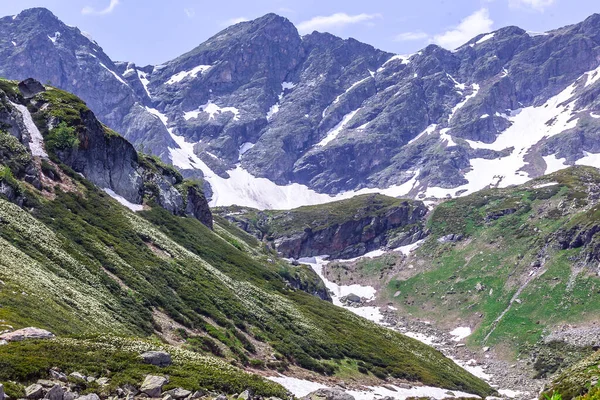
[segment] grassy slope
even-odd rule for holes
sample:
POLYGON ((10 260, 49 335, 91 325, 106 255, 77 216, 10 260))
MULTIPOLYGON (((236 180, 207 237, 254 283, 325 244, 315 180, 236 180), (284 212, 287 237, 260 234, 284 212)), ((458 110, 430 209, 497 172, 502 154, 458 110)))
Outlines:
POLYGON ((590 248, 562 249, 556 244, 556 231, 572 229, 580 230, 600 222, 596 208, 589 209, 587 197, 587 185, 597 185, 600 181, 600 173, 594 168, 579 167, 561 171, 523 186, 505 189, 486 190, 466 197, 446 202, 437 207, 430 219, 431 238, 417 251, 411 262, 423 271, 407 279, 392 279, 387 288, 387 296, 405 310, 419 316, 437 319, 450 325, 459 317, 477 323, 477 329, 469 339, 471 343, 484 344, 508 343, 515 347, 535 343, 546 329, 560 323, 592 320, 600 317, 600 302, 598 298, 600 279, 589 269, 586 259, 590 248), (509 303, 519 288, 527 282, 531 271, 538 271, 521 293, 501 320, 496 325, 495 320, 509 307, 509 303), (450 234, 460 234, 465 237, 457 243, 440 243, 437 239, 450 234), (559 185, 534 188, 546 182, 558 182, 559 185), (506 210, 512 210, 510 214, 499 216, 506 210))
MULTIPOLYGON (((220 219, 213 232, 194 219, 175 217, 159 207, 137 214, 132 213, 80 177, 63 167, 71 186, 48 188, 45 196, 21 182, 34 209, 29 212, 0 199, 0 281, 0 320, 17 328, 32 325, 48 329, 63 337, 87 338, 99 343, 107 364, 118 363, 122 368, 111 367, 119 379, 130 379, 146 371, 145 367, 129 361, 140 347, 129 346, 125 354, 110 347, 110 338, 93 338, 98 334, 126 337, 150 338, 161 329, 152 315, 159 309, 188 331, 185 336, 193 336, 185 346, 201 353, 214 353, 239 365, 252 364, 253 358, 264 358, 261 348, 273 350, 279 360, 273 367, 284 368, 289 362, 323 373, 335 373, 332 360, 353 360, 377 376, 392 376, 482 394, 491 392, 487 385, 460 369, 436 351, 418 342, 380 327, 308 294, 290 289, 282 278, 282 272, 309 274, 278 259, 255 240, 220 219)), ((95 368, 78 357, 89 345, 62 339, 52 344, 27 343, 0 347, 0 380, 27 380, 46 374, 48 365, 62 365, 66 368, 95 368), (39 346, 55 346, 53 351, 39 352, 39 346)), ((242 381, 265 394, 277 392, 276 386, 262 381, 246 382, 247 377, 236 370, 223 382, 233 382, 227 390, 238 391, 242 381)), ((185 360, 171 372, 176 376, 196 367, 185 360)), ((199 365, 190 379, 197 379, 207 367, 199 365)), ((219 375, 218 365, 209 375, 219 375)), ((68 104, 69 97, 59 97, 68 104)))

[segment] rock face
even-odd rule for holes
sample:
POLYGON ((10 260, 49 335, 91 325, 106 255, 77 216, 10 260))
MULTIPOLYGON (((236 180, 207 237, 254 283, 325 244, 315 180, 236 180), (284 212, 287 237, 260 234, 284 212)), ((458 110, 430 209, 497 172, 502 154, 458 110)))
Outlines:
POLYGON ((25 397, 28 399, 33 400, 40 399, 44 396, 43 391, 43 387, 39 384, 34 384, 30 386, 28 386, 25 390, 25 397))
POLYGON ((0 340, 6 340, 7 342, 11 342, 27 340, 32 339, 50 339, 56 337, 50 332, 42 329, 31 327, 21 329, 11 332, 0 335, 0 340))
POLYGON ((389 245, 396 247, 411 244, 423 238, 427 234, 423 224, 427 209, 423 203, 418 201, 405 201, 379 195, 364 195, 352 199, 331 203, 326 206, 303 207, 288 211, 259 211, 234 207, 219 208, 214 211, 260 239, 270 241, 281 255, 288 258, 312 257, 319 255, 328 255, 334 258, 352 258, 389 245))
POLYGON ((150 351, 142 354, 141 356, 145 363, 161 367, 166 367, 172 364, 172 360, 170 354, 160 351, 150 351))
POLYGON ((162 391, 162 387, 168 382, 167 378, 159 376, 147 375, 140 389, 141 392, 147 394, 149 397, 154 398, 160 397, 162 391))
MULTIPOLYGON (((42 130, 38 132, 43 158, 47 158, 46 150, 63 163, 86 178, 100 188, 111 190, 131 203, 138 204, 150 198, 173 214, 193 216, 212 229, 212 215, 201 187, 203 183, 184 180, 180 173, 151 157, 138 154, 133 145, 124 138, 100 123, 93 112, 80 100, 70 94, 51 88, 47 90, 37 80, 29 79, 19 84, 19 89, 28 95, 25 100, 18 98, 8 88, 0 91, 0 104, 4 107, 0 114, 0 119, 7 131, 0 134, 0 161, 15 163, 16 158, 19 162, 16 166, 10 165, 13 174, 39 188, 40 173, 32 160, 32 155, 36 155, 31 144, 33 134, 30 129, 42 130), (55 132, 62 129, 72 141, 65 143, 64 134, 59 141, 55 132), (29 127, 26 123, 27 118, 33 120, 46 125, 29 127), (29 111, 28 107, 34 111, 29 115, 29 111)), ((22 205, 17 190, 3 179, 0 183, 0 193, 13 202, 22 205)), ((45 174, 55 180, 61 178, 46 170, 45 174)))
MULTIPOLYGON (((592 15, 583 22, 534 36, 514 26, 477 36, 453 52, 433 45, 405 58, 387 53, 352 39, 344 40, 329 34, 316 32, 301 38, 291 21, 273 14, 227 28, 189 52, 160 66, 138 67, 132 63, 113 63, 97 44, 44 9, 33 9, 0 20, 0 34, 7 39, 0 44, 0 75, 18 79, 33 77, 73 92, 85 99, 101 121, 124 135, 134 145, 173 163, 190 177, 207 176, 207 181, 223 194, 215 193, 214 203, 256 203, 255 193, 263 189, 259 181, 233 174, 239 164, 256 177, 265 177, 280 185, 299 183, 320 192, 333 194, 356 189, 397 187, 402 196, 457 196, 489 186, 516 184, 574 163, 595 164, 589 153, 600 154, 600 102, 600 81, 596 78, 600 55, 600 15, 592 15), (224 194, 242 198, 230 200, 224 194)), ((267 204, 287 204, 270 198, 267 204)))

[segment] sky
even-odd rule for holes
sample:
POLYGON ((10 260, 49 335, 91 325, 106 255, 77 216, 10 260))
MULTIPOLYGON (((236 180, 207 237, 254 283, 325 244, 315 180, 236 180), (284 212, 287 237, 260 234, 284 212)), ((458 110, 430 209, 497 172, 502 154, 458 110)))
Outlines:
POLYGON ((190 50, 231 24, 259 17, 270 12, 285 16, 297 26, 302 35, 316 30, 331 33, 345 38, 352 37, 383 50, 399 54, 411 54, 431 43, 450 49, 456 48, 474 36, 513 24, 529 31, 541 32, 582 21, 588 16, 600 11, 600 1, 594 0, 332 0, 131 0, 0 0, 0 16, 13 15, 28 7, 46 7, 68 25, 73 25, 92 35, 114 61, 132 61, 139 65, 161 64, 190 50))

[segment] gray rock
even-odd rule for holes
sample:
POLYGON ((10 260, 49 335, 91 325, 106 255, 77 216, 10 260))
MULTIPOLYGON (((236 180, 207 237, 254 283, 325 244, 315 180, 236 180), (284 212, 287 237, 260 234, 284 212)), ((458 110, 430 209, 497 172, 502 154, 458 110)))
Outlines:
POLYGON ((165 392, 165 395, 169 395, 174 399, 178 400, 181 399, 186 398, 191 395, 192 395, 192 392, 181 388, 175 388, 165 392))
POLYGON ((237 399, 242 400, 252 400, 252 395, 250 391, 248 390, 246 390, 237 396, 237 399))
POLYGON ((302 399, 307 400, 354 400, 353 396, 340 389, 330 388, 322 388, 309 394, 302 399))
POLYGON ((97 394, 93 393, 91 394, 90 394, 78 397, 77 399, 80 400, 100 400, 99 396, 97 394))
POLYGON ((140 388, 141 392, 146 394, 150 397, 155 398, 160 397, 162 392, 162 388, 168 381, 167 377, 160 376, 148 375, 145 379, 140 388))
POLYGON ((44 396, 43 389, 42 385, 38 384, 32 384, 25 389, 25 396, 26 398, 31 400, 40 399, 44 396))
POLYGON ((52 387, 46 394, 44 398, 50 400, 63 400, 64 394, 64 388, 60 385, 57 384, 52 387))
POLYGON ((215 400, 229 400, 226 398, 228 397, 222 394, 221 394, 217 396, 215 400))
POLYGON ((69 377, 85 381, 87 381, 87 377, 84 375, 78 372, 73 372, 69 374, 69 377))
POLYGON ((5 340, 8 342, 20 341, 32 339, 50 339, 56 337, 51 332, 41 329, 32 327, 28 327, 11 332, 0 335, 0 340, 5 340))
POLYGON ((172 360, 170 354, 162 351, 150 351, 142 354, 141 357, 145 363, 161 367, 165 367, 172 364, 172 360))
POLYGON ((73 400, 77 399, 79 395, 77 395, 79 394, 74 392, 68 391, 69 392, 65 392, 63 396, 63 400, 73 400))
POLYGON ((0 400, 4 400, 5 398, 5 393, 3 384, 0 384, 0 400))
POLYGON ((359 303, 361 302, 361 298, 357 295, 352 293, 346 296, 346 301, 352 303, 359 303))
POLYGON ((18 84, 19 90, 23 96, 28 99, 46 90, 44 86, 38 81, 32 78, 28 78, 18 84))
POLYGON ((173 397, 172 396, 168 394, 164 394, 162 398, 162 400, 173 400, 173 397))
POLYGON ((206 392, 202 390, 200 390, 195 392, 191 395, 192 400, 193 399, 197 399, 202 397, 206 395, 206 392))
POLYGON ((103 377, 96 380, 96 382, 101 386, 105 386, 109 383, 110 379, 105 377, 103 377))
POLYGON ((63 382, 67 382, 68 380, 67 375, 60 371, 55 369, 50 369, 49 374, 51 379, 58 380, 63 382))

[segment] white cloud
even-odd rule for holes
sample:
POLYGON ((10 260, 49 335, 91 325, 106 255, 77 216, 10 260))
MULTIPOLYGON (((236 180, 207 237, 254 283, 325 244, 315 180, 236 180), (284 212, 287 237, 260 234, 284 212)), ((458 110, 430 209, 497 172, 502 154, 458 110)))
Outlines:
POLYGON ((409 41, 414 41, 428 39, 429 35, 423 32, 419 31, 416 31, 412 32, 407 32, 401 33, 395 36, 394 40, 398 42, 409 41))
POLYGON ((465 18, 454 28, 442 34, 435 35, 432 42, 448 49, 455 49, 479 34, 488 32, 492 30, 493 22, 489 15, 489 11, 484 7, 465 18))
POLYGON ((97 10, 92 7, 88 6, 84 7, 81 11, 82 14, 87 15, 105 15, 110 13, 119 5, 120 1, 121 0, 111 0, 107 8, 101 10, 97 10))
POLYGON ((193 18, 195 15, 195 10, 192 8, 186 8, 185 7, 184 12, 188 18, 193 18))
POLYGON ((554 4, 556 0, 509 0, 509 6, 513 8, 524 7, 528 7, 534 9, 538 11, 544 11, 544 9, 554 4))
POLYGON ((365 14, 365 13, 354 15, 349 15, 345 13, 338 13, 328 16, 317 16, 309 20, 301 22, 296 26, 301 33, 309 33, 316 30, 320 31, 324 31, 337 28, 341 28, 347 25, 366 22, 383 17, 379 14, 365 14))

